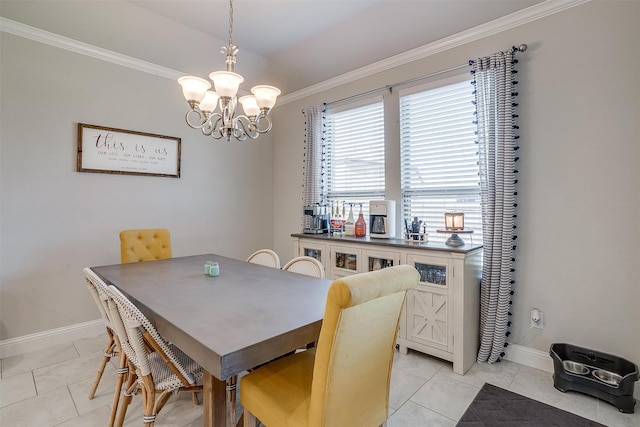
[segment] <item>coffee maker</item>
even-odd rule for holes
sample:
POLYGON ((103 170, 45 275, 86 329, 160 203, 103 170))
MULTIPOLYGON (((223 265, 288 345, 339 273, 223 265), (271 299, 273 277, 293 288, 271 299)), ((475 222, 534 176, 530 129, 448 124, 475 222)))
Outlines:
POLYGON ((395 201, 391 200, 376 200, 374 201, 370 201, 369 208, 370 219, 369 224, 370 229, 368 234, 372 238, 395 238, 395 201))
POLYGON ((328 233, 329 229, 330 215, 328 206, 316 205, 308 205, 303 208, 304 217, 305 216, 303 233, 308 234, 319 234, 328 233))

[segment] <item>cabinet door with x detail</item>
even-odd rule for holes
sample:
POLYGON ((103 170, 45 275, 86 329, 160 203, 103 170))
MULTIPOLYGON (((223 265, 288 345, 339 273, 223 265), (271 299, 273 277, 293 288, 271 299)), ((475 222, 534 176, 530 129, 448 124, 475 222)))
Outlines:
POLYGON ((449 294, 448 266, 449 260, 445 258, 422 256, 410 256, 408 260, 410 265, 414 266, 420 274, 420 284, 407 294, 406 308, 407 334, 407 339, 444 351, 449 352, 453 351, 453 333, 452 322, 451 298, 449 294))

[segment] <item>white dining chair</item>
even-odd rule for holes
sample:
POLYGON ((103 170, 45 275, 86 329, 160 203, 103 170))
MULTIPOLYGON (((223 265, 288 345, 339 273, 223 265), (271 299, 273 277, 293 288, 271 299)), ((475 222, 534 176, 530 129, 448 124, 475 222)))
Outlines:
POLYGON ((273 250, 267 249, 262 249, 255 252, 249 256, 246 260, 248 262, 265 266, 276 268, 281 268, 280 260, 277 254, 273 250))
POLYGON ((306 256, 301 256, 293 259, 286 263, 282 270, 288 271, 314 277, 323 278, 325 277, 325 271, 324 267, 321 262, 316 259, 312 257, 306 256))

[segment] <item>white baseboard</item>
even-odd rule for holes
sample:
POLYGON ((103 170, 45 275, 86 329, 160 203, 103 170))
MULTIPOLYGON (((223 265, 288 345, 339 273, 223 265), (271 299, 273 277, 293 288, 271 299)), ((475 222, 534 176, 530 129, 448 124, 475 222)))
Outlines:
POLYGON ((31 351, 38 350, 61 343, 88 337, 96 336, 105 331, 104 322, 100 319, 50 330, 28 335, 0 341, 0 358, 8 357, 24 353, 31 351))
POLYGON ((504 359, 524 365, 549 372, 553 372, 553 363, 552 359, 548 353, 515 344, 510 344, 506 349, 504 359))

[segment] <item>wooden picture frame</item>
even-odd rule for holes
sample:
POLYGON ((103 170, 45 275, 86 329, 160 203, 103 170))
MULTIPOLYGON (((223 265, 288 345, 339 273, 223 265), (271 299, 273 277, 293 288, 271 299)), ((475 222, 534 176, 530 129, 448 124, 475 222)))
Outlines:
POLYGON ((181 138, 153 134, 93 125, 78 122, 77 133, 77 171, 82 172, 139 175, 170 177, 180 178, 181 138))

